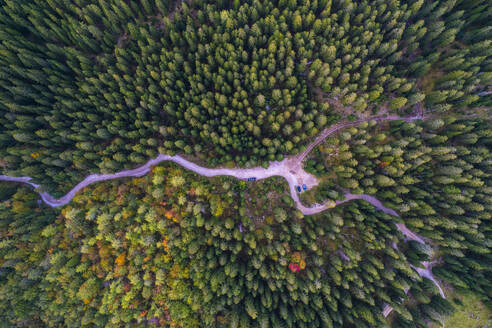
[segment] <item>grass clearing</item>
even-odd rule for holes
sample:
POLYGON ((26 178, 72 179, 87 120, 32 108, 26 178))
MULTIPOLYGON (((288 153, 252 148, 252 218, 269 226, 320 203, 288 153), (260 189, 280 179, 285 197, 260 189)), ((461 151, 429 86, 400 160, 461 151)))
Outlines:
POLYGON ((464 304, 461 306, 456 305, 457 309, 455 313, 446 319, 443 328, 492 328, 492 310, 488 309, 475 295, 466 295, 464 296, 458 295, 453 292, 450 296, 450 298, 458 298, 464 304))

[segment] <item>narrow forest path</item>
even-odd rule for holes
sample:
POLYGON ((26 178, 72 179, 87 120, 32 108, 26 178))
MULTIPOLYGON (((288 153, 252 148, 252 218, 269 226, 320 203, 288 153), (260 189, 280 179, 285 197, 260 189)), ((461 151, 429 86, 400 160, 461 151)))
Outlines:
POLYGON ((379 116, 374 116, 363 119, 358 120, 351 122, 338 123, 331 127, 322 131, 316 138, 312 143, 310 143, 302 153, 294 157, 298 162, 302 162, 306 156, 310 153, 312 149, 322 142, 330 135, 340 130, 345 128, 359 125, 364 122, 373 121, 380 122, 387 121, 402 120, 407 122, 411 122, 415 120, 423 119, 423 114, 419 112, 415 115, 410 117, 402 117, 397 115, 379 116))
MULTIPOLYGON (((189 161, 178 155, 173 156, 161 154, 140 167, 111 174, 91 174, 73 188, 61 198, 56 199, 46 192, 37 191, 45 203, 52 207, 63 206, 70 202, 79 191, 93 183, 127 177, 140 177, 148 173, 152 167, 164 161, 171 161, 200 175, 208 177, 221 176, 230 176, 244 180, 253 177, 259 180, 277 176, 285 178, 288 182, 290 194, 299 210, 305 215, 312 215, 326 210, 331 207, 326 204, 309 207, 304 206, 300 200, 296 187, 305 183, 309 189, 319 184, 317 178, 305 171, 302 166, 303 161, 310 151, 330 135, 344 128, 358 125, 363 122, 374 120, 378 122, 401 120, 409 122, 423 118, 422 113, 409 117, 401 117, 396 115, 384 116, 376 116, 351 122, 341 122, 325 130, 309 144, 303 153, 278 161, 270 162, 269 168, 258 167, 246 169, 240 168, 206 168, 189 161)), ((346 200, 337 201, 336 206, 352 200, 359 199, 366 201, 378 209, 388 214, 399 217, 398 213, 394 210, 386 207, 377 199, 373 196, 351 194, 345 193, 346 200)), ((423 262, 425 269, 415 268, 420 276, 429 278, 435 283, 444 298, 444 293, 432 274, 431 269, 432 264, 423 262)), ((32 177, 13 177, 0 175, 0 181, 7 181, 25 183, 37 190, 40 186, 31 182, 32 177)), ((403 224, 396 224, 397 228, 409 239, 424 243, 424 239, 412 232, 403 224)), ((386 306, 382 314, 391 312, 390 307, 386 306)))

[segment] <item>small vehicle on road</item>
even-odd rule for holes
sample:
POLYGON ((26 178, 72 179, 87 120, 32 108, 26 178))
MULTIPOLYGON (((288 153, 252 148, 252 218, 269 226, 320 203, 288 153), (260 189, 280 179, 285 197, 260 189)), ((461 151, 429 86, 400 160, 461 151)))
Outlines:
POLYGON ((300 193, 302 192, 302 190, 300 186, 296 186, 297 191, 300 193))
POLYGON ((307 188, 306 184, 304 184, 303 183, 302 188, 304 191, 308 189, 307 188))
POLYGON ((256 177, 250 177, 246 180, 249 181, 256 181, 256 177))

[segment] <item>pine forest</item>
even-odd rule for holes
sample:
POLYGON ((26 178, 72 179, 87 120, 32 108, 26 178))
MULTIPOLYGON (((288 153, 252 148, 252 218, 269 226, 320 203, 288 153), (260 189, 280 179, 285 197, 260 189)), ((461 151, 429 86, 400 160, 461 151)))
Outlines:
POLYGON ((429 328, 492 327, 492 2, 485 0, 0 0, 0 327, 49 327, 290 328, 429 328))

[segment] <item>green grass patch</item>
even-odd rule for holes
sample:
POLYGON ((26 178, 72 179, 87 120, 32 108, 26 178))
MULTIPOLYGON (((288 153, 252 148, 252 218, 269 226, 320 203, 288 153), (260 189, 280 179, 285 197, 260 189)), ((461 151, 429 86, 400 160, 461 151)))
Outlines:
POLYGON ((479 298, 473 295, 464 295, 466 296, 457 295, 453 293, 450 297, 459 299, 462 303, 462 306, 455 304, 456 308, 456 312, 445 320, 444 328, 492 328, 492 310, 488 309, 480 300, 479 298))

